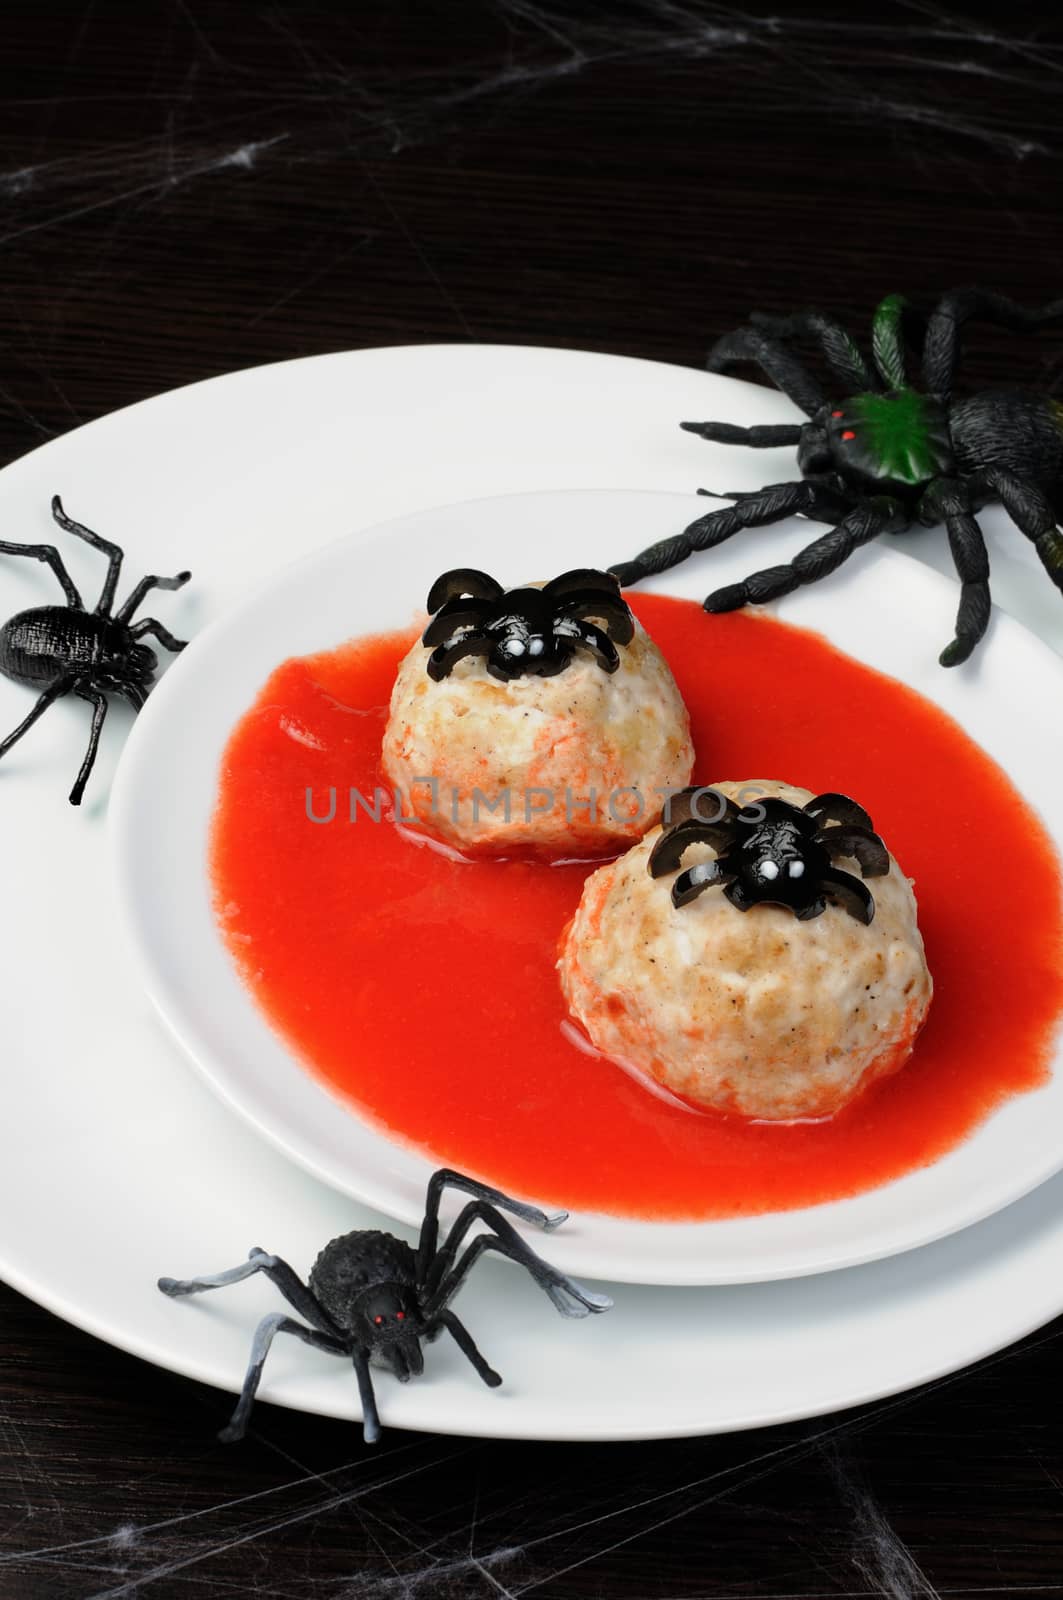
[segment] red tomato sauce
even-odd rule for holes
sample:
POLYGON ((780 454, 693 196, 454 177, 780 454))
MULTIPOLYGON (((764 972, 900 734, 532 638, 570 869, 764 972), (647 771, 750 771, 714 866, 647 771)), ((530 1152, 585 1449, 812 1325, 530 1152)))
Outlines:
POLYGON ((231 952, 259 1005, 304 1064, 352 1107, 432 1159, 552 1204, 643 1218, 704 1219, 796 1208, 863 1192, 937 1159, 1009 1097, 1044 1085, 1063 997, 1060 865, 1045 830, 1000 769, 946 715, 912 691, 837 652, 821 638, 767 618, 739 613, 710 619, 692 602, 642 596, 632 606, 663 650, 690 709, 700 782, 777 777, 817 792, 839 789, 858 798, 914 883, 936 998, 910 1062, 826 1124, 771 1127, 677 1109, 570 1042, 555 964, 558 938, 576 907, 589 866, 452 860, 359 811, 348 821, 349 789, 373 795, 392 681, 412 631, 377 637, 280 665, 234 732, 224 759, 212 846, 212 873, 219 919, 231 952), (327 815, 330 789, 338 791, 334 821, 307 820, 307 789, 318 817, 327 815))

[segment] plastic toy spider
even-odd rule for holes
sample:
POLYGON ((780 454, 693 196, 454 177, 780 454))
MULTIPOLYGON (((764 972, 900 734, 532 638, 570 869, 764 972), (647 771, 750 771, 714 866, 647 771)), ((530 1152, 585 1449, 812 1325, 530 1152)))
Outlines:
POLYGON ((985 289, 964 288, 945 295, 927 319, 918 317, 899 294, 886 297, 873 316, 872 363, 835 319, 816 310, 783 317, 754 314, 749 327, 721 338, 709 355, 709 371, 720 371, 737 361, 753 361, 811 418, 807 424, 744 428, 716 422, 681 424, 708 440, 760 448, 795 444, 801 479, 746 493, 721 496, 736 503, 698 519, 683 532, 610 569, 626 586, 672 567, 696 551, 715 547, 743 528, 772 523, 794 513, 836 525, 784 565, 767 568, 707 596, 704 609, 716 613, 773 600, 831 573, 863 545, 881 534, 944 522, 962 588, 954 638, 939 658, 945 667, 965 661, 985 633, 991 611, 986 546, 974 513, 989 502, 1000 501, 1019 530, 1031 540, 1052 583, 1063 590, 1063 538, 1056 524, 1063 510, 1063 404, 1040 393, 1013 388, 990 390, 957 399, 953 392, 962 325, 977 318, 1019 332, 1063 321, 1063 300, 1032 311, 985 289), (786 344, 799 336, 815 340, 845 398, 830 402, 786 344), (922 338, 922 388, 911 387, 905 374, 904 323, 922 338))
POLYGON ((311 1346, 352 1360, 360 1392, 365 1442, 374 1443, 381 1434, 370 1365, 388 1368, 402 1383, 424 1372, 422 1341, 433 1341, 447 1331, 487 1386, 496 1387, 502 1382, 449 1306, 474 1265, 486 1252, 497 1252, 524 1267, 562 1315, 577 1318, 611 1309, 609 1297, 595 1294, 543 1261, 514 1230, 498 1208, 549 1231, 565 1221, 567 1213, 550 1215, 454 1171, 442 1169, 433 1174, 427 1188, 425 1215, 417 1249, 385 1231, 359 1230, 332 1240, 320 1253, 305 1285, 286 1262, 256 1247, 246 1263, 214 1275, 181 1281, 162 1277, 157 1286, 166 1295, 178 1297, 232 1284, 262 1271, 310 1327, 280 1312, 267 1315, 258 1324, 240 1398, 230 1421, 219 1437, 227 1443, 244 1436, 266 1357, 277 1332, 293 1334, 311 1346), (439 1204, 445 1186, 476 1197, 461 1210, 443 1243, 439 1242, 439 1204), (467 1238, 478 1221, 492 1231, 467 1238))
POLYGON ((829 899, 867 926, 875 915, 875 900, 861 880, 832 864, 839 857, 856 858, 865 877, 883 876, 889 872, 889 856, 866 811, 850 798, 836 793, 820 794, 801 808, 773 796, 741 808, 718 791, 692 788, 674 797, 669 808, 670 823, 653 847, 648 865, 654 879, 678 869, 687 850, 693 844, 709 844, 717 853, 716 859, 682 871, 671 886, 673 905, 683 907, 708 889, 719 886, 731 904, 744 913, 755 905, 768 904, 791 910, 800 921, 821 916, 829 899))
POLYGON ((442 574, 430 591, 426 609, 435 614, 421 638, 433 650, 427 664, 428 675, 437 681, 447 677, 458 660, 472 654, 483 655, 489 674, 505 681, 524 675, 552 676, 562 672, 579 649, 588 651, 606 673, 614 673, 620 664, 616 646, 629 643, 634 633, 634 620, 614 576, 594 569, 576 569, 558 576, 542 588, 522 587, 506 591, 493 577, 474 569, 458 569, 442 574), (597 617, 604 627, 586 620, 597 617))
POLYGON ((0 554, 23 555, 44 562, 52 569, 66 596, 67 606, 44 606, 21 612, 0 628, 0 674, 39 691, 37 703, 20 725, 0 743, 0 758, 6 754, 56 700, 71 693, 92 704, 94 711, 88 748, 70 797, 70 804, 79 805, 97 756, 99 740, 107 710, 107 694, 119 694, 139 713, 151 688, 159 661, 153 649, 137 641, 151 633, 170 651, 179 652, 186 646, 153 617, 132 623, 136 611, 151 589, 179 590, 192 576, 187 570, 171 578, 149 576, 141 579, 117 614, 111 614, 124 556, 122 549, 69 518, 56 494, 50 509, 57 524, 108 556, 108 571, 95 612, 88 611, 55 546, 0 542, 0 554))

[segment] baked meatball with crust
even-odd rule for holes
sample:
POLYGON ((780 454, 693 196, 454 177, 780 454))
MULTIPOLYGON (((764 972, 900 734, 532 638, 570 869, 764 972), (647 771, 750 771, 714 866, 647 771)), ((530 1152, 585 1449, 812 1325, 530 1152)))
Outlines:
MULTIPOLYGON (((589 876, 576 914, 563 939, 559 970, 570 1012, 598 1050, 695 1105, 752 1119, 780 1121, 830 1118, 875 1080, 897 1071, 909 1057, 933 994, 911 884, 891 855, 888 874, 867 880, 875 902, 873 921, 866 927, 839 905, 828 904, 822 914, 802 922, 788 909, 763 903, 741 912, 715 886, 677 908, 670 893, 671 877, 651 877, 647 862, 661 832, 657 827, 627 853, 589 876)), ((712 785, 741 806, 772 795, 801 807, 814 798, 809 791, 768 781, 712 785)), ((685 852, 684 868, 715 859, 712 847, 700 842, 685 852)), ((840 857, 836 866, 859 876, 858 862, 840 857)))
POLYGON ((430 650, 418 639, 400 664, 383 743, 383 771, 408 817, 416 817, 419 829, 467 855, 535 852, 548 857, 594 857, 623 850, 659 819, 665 794, 688 784, 693 762, 688 713, 663 655, 637 622, 631 640, 619 647, 617 670, 606 673, 592 656, 578 652, 556 676, 525 675, 503 681, 490 673, 483 655, 468 654, 437 681, 425 669, 430 650))

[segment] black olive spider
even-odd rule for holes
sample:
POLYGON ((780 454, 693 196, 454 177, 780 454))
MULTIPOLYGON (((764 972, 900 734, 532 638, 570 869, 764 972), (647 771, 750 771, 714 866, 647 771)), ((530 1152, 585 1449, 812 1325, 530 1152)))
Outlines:
POLYGON ((611 1309, 609 1298, 589 1290, 540 1259, 500 1212, 504 1210, 547 1231, 561 1225, 567 1213, 550 1215, 454 1171, 444 1168, 433 1173, 427 1188, 425 1215, 416 1249, 389 1233, 361 1229, 333 1239, 318 1255, 305 1285, 286 1262, 256 1247, 244 1264, 216 1274, 187 1280, 159 1279, 158 1289, 174 1298, 236 1283, 261 1270, 310 1327, 279 1312, 264 1316, 256 1330, 241 1394, 230 1421, 219 1437, 227 1443, 243 1437, 271 1343, 278 1332, 290 1333, 317 1348, 353 1361, 362 1406, 364 1437, 368 1444, 379 1439, 380 1424, 369 1366, 387 1367, 401 1383, 423 1373, 422 1341, 432 1342, 446 1330, 486 1385, 496 1388, 502 1382, 449 1306, 474 1265, 486 1252, 497 1252, 524 1267, 562 1315, 577 1318, 611 1309), (461 1211, 440 1244, 439 1205, 446 1186, 475 1197, 461 1211), (467 1239, 477 1221, 493 1231, 467 1239))
POLYGON ((67 517, 57 494, 50 505, 56 524, 108 556, 108 570, 96 609, 88 612, 56 546, 0 542, 0 554, 28 556, 50 566, 66 596, 67 606, 43 606, 21 612, 0 627, 0 674, 39 691, 39 699, 21 724, 0 743, 0 758, 11 749, 55 701, 71 692, 92 705, 94 712, 88 748, 70 796, 70 804, 79 806, 95 762, 109 694, 119 694, 139 713, 152 686, 159 659, 153 650, 139 641, 149 633, 173 653, 186 646, 154 618, 131 620, 151 589, 178 590, 191 579, 187 571, 170 578, 151 575, 138 581, 117 614, 112 611, 124 556, 121 548, 67 517))
POLYGON ((1063 591, 1063 536, 1056 525, 1063 512, 1063 404, 1044 394, 1012 387, 953 397, 961 327, 976 319, 1021 332, 1063 322, 1063 299, 1031 311, 996 293, 972 287, 946 293, 927 319, 918 315, 899 294, 882 301, 873 317, 871 362, 836 319, 815 309, 789 316, 752 315, 751 326, 720 338, 708 356, 709 371, 720 371, 738 361, 753 361, 810 419, 807 423, 745 428, 718 422, 684 423, 680 426, 710 441, 762 448, 796 444, 800 478, 747 493, 721 495, 735 504, 700 517, 682 532, 609 569, 626 585, 669 569, 695 552, 715 547, 742 529, 772 523, 794 514, 835 525, 786 564, 767 568, 707 596, 704 609, 716 613, 770 601, 829 575, 863 545, 882 534, 944 523, 962 587, 954 638, 939 657, 949 667, 967 659, 986 631, 991 609, 987 550, 975 513, 990 502, 1000 502, 1021 532, 1031 540, 1052 583, 1063 591), (831 402, 787 345, 803 336, 817 343, 844 398, 831 402), (922 346, 922 389, 909 386, 905 370, 905 334, 916 334, 922 346))
POLYGON ((730 904, 743 913, 762 903, 789 909, 802 922, 820 916, 830 900, 867 926, 876 914, 874 898, 861 880, 832 864, 838 858, 856 858, 865 878, 888 874, 889 856, 866 811, 850 798, 836 793, 823 793, 800 807, 776 797, 766 797, 742 808, 716 790, 688 788, 669 801, 669 823, 653 847, 647 868, 654 879, 679 869, 687 849, 694 844, 709 844, 717 853, 715 859, 681 871, 671 886, 674 906, 683 907, 712 887, 721 887, 730 904))
POLYGON ((497 580, 477 569, 454 569, 438 577, 429 594, 426 608, 434 614, 421 639, 432 651, 426 666, 430 677, 438 681, 449 675, 456 662, 472 653, 484 656, 489 674, 506 682, 522 675, 553 676, 563 671, 578 650, 588 651, 604 672, 614 673, 620 664, 616 646, 631 642, 635 623, 614 576, 592 569, 574 569, 555 578, 540 589, 530 586, 505 590, 497 580), (602 628, 587 619, 599 618, 602 628))

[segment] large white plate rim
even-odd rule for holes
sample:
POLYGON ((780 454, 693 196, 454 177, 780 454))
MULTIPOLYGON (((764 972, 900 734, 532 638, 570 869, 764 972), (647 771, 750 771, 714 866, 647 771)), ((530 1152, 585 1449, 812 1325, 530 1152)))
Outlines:
MULTIPOLYGON (((663 364, 552 349, 409 345, 319 357, 224 376, 127 408, 38 449, 0 472, 0 504, 23 538, 51 537, 46 500, 57 489, 117 538, 135 528, 138 571, 192 564, 197 578, 166 615, 180 633, 241 596, 246 570, 269 571, 292 558, 291 528, 312 499, 312 526, 348 527, 479 494, 583 485, 669 490, 695 482, 751 487, 792 469, 786 453, 721 451, 677 432, 677 416, 720 416, 747 426, 796 416, 777 393, 663 364), (214 495, 243 473, 251 485, 293 448, 293 431, 305 444, 297 482, 269 473, 241 522, 213 515, 214 495), (336 471, 337 442, 361 441, 363 459, 336 471)), ((186 1066, 114 949, 118 931, 98 835, 102 805, 97 789, 80 819, 66 811, 71 756, 84 729, 75 708, 58 708, 38 728, 30 757, 0 783, 6 825, 22 843, 5 861, 8 916, 0 922, 0 959, 5 973, 7 1117, 0 1125, 0 1271, 13 1286, 119 1348, 233 1391, 240 1386, 254 1317, 276 1304, 261 1284, 185 1312, 153 1292, 154 1274, 235 1262, 258 1239, 307 1264, 325 1237, 383 1220, 312 1181, 229 1115, 186 1066), (91 906, 91 935, 77 955, 41 968, 60 916, 91 906)), ((617 1291, 617 1311, 592 1325, 592 1340, 558 1343, 567 1325, 529 1318, 530 1304, 491 1274, 468 1288, 469 1319, 508 1381, 492 1396, 450 1366, 438 1345, 425 1381, 381 1395, 385 1424, 487 1436, 572 1439, 656 1437, 761 1425, 860 1403, 956 1369, 1024 1335, 1063 1310, 1063 1182, 1056 1178, 997 1216, 939 1244, 871 1267, 752 1290, 617 1291), (739 1308, 737 1337, 727 1312, 739 1308)), ((994 509, 983 513, 998 602, 1050 640, 1061 641, 1059 603, 1029 547, 994 509)), ((342 1418, 357 1415, 344 1373, 278 1346, 261 1392, 265 1399, 342 1418)), ((939 531, 904 539, 908 554, 948 573, 948 549, 939 531)), ((34 605, 45 590, 32 572, 4 568, 5 590, 34 605)), ((103 789, 125 730, 119 714, 100 759, 103 789)), ((0 705, 12 726, 25 711, 21 696, 0 682, 0 705)), ((72 570, 95 572, 73 550, 72 570)))

